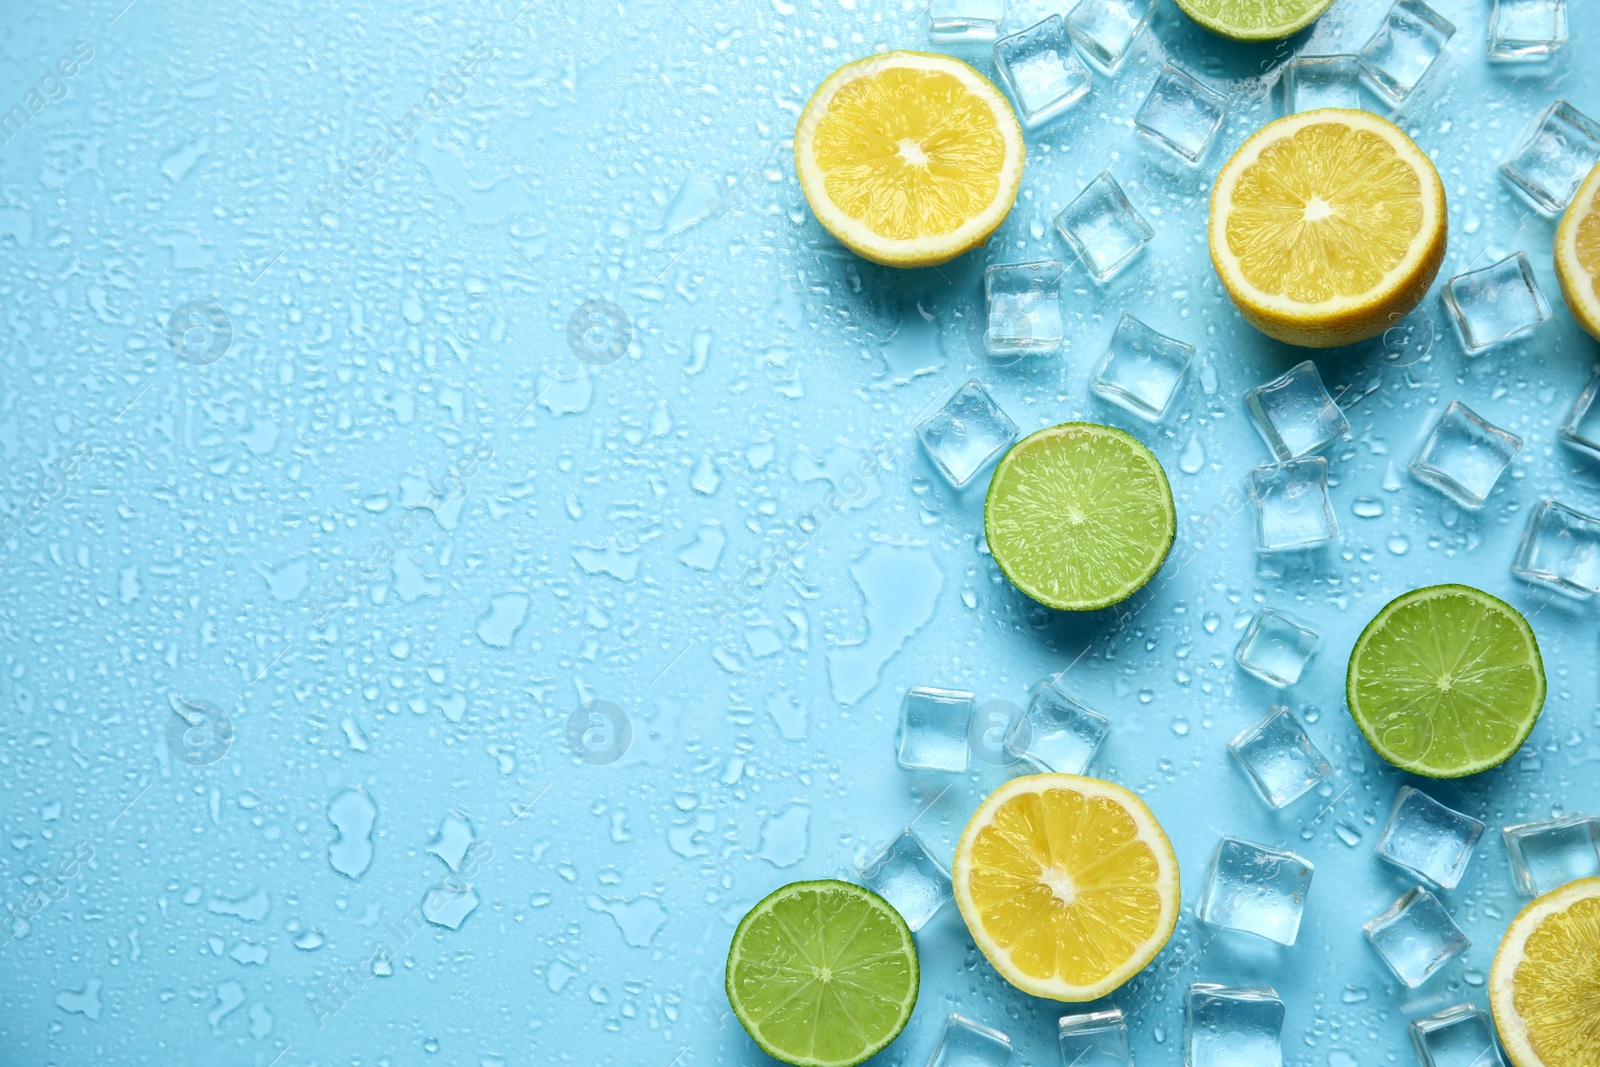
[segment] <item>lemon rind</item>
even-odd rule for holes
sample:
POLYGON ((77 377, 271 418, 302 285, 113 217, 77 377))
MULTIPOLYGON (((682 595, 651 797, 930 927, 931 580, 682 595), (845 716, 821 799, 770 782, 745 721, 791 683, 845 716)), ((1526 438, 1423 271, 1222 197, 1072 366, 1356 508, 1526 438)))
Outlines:
POLYGON ((1526 1026, 1515 1007, 1514 975, 1517 967, 1525 957, 1526 942, 1542 921, 1555 912, 1567 910, 1579 900, 1600 896, 1600 878, 1592 877, 1571 882, 1537 898, 1522 909, 1510 924, 1494 957, 1489 978, 1489 997, 1492 1016, 1501 1041, 1515 1067, 1568 1067, 1568 1065, 1547 1063, 1533 1048, 1527 1037, 1526 1026))
POLYGON ((1595 294, 1592 277, 1584 271, 1576 256, 1576 236, 1579 225, 1584 218, 1600 210, 1594 206, 1595 195, 1600 191, 1600 164, 1596 164, 1579 186, 1557 227, 1554 256, 1556 272, 1564 300, 1573 318, 1584 331, 1600 341, 1600 297, 1595 294))
POLYGON ((797 175, 804 194, 822 226, 858 255, 877 263, 898 267, 939 265, 985 243, 1009 214, 1020 186, 1026 154, 1021 127, 1006 97, 984 76, 965 62, 941 54, 899 50, 869 56, 842 66, 822 82, 800 114, 793 142, 797 175), (827 113, 832 97, 847 83, 896 66, 949 73, 989 105, 1006 145, 1006 159, 995 198, 984 210, 953 230, 933 236, 904 239, 885 238, 838 208, 827 194, 825 176, 810 150, 816 126, 827 113))

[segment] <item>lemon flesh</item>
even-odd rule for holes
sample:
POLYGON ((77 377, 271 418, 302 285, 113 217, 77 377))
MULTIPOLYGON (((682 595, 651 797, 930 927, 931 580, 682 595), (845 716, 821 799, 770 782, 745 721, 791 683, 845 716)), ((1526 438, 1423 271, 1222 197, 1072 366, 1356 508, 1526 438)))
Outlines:
POLYGON ((1515 1067, 1594 1067, 1600 1047, 1600 894, 1600 878, 1589 878, 1564 885, 1529 904, 1513 921, 1498 950, 1490 974, 1490 1001, 1496 1027, 1515 1067))
POLYGON ((1555 266, 1564 299, 1573 317, 1586 332, 1600 340, 1600 165, 1597 165, 1581 184, 1560 222, 1556 237, 1555 266))
POLYGON ((1372 114, 1340 109, 1319 109, 1280 119, 1254 134, 1224 166, 1213 189, 1209 225, 1212 260, 1220 278, 1244 318, 1263 332, 1287 343, 1311 347, 1335 347, 1375 337, 1396 324, 1422 300, 1442 264, 1446 243, 1446 196, 1434 165, 1398 127, 1372 114))
POLYGON ((1146 805, 1130 791, 1108 782, 1073 775, 1043 774, 1012 779, 994 792, 973 815, 958 845, 952 875, 955 899, 975 941, 1001 976, 1031 995, 1072 1002, 1091 1001, 1116 989, 1154 959, 1175 927, 1179 900, 1179 869, 1168 838, 1146 805))
POLYGON ((1005 218, 1018 193, 1025 155, 1021 129, 1008 102, 989 81, 968 65, 947 56, 901 51, 872 56, 843 66, 823 82, 804 109, 796 129, 795 156, 800 184, 815 214, 826 229, 860 256, 886 265, 906 267, 940 264, 984 243, 1005 218))

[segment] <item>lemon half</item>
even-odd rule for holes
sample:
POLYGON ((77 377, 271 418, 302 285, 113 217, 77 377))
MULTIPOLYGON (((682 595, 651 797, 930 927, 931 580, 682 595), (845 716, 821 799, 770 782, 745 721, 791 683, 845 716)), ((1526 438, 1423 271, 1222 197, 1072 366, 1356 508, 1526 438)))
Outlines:
POLYGON ((1395 325, 1422 300, 1441 267, 1446 248, 1446 197, 1438 173, 1426 155, 1393 123, 1364 111, 1318 108, 1269 123, 1246 141, 1222 169, 1213 189, 1209 222, 1210 250, 1217 274, 1244 318, 1267 335, 1292 344, 1321 348, 1348 344, 1374 337, 1395 325))
POLYGON ((1096 779, 1066 774, 1039 774, 1012 779, 990 795, 971 818, 958 844, 952 870, 953 894, 976 944, 1000 974, 1025 993, 1062 1001, 1083 1002, 1107 995, 1143 969, 1163 948, 1176 924, 1180 898, 1178 864, 1168 837, 1143 801, 1123 787, 1096 779))
POLYGON ((970 66, 949 56, 894 50, 841 66, 821 84, 801 113, 793 142, 800 185, 820 223, 846 246, 867 259, 890 266, 909 267, 941 264, 983 244, 1009 213, 1020 185, 1025 156, 1022 130, 1009 103, 995 86, 970 66))
POLYGON ((1600 1062, 1600 878, 1587 878, 1564 885, 1527 905, 1512 922, 1496 954, 1489 977, 1491 1010, 1500 1038, 1515 1067, 1591 1067, 1600 1062))
POLYGON ((1581 184, 1563 215, 1557 230, 1555 244, 1555 266, 1563 296, 1573 317, 1586 332, 1600 340, 1600 165, 1596 165, 1581 184))

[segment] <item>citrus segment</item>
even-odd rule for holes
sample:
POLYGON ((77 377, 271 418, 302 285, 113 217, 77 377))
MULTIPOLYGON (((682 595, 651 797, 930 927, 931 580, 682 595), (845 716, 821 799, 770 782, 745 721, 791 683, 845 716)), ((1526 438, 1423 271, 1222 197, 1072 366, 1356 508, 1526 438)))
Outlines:
POLYGON ((819 222, 844 244, 867 259, 893 266, 921 266, 942 263, 984 243, 1010 210, 1020 183, 1025 155, 1021 129, 1008 102, 990 82, 967 64, 947 56, 896 50, 844 65, 821 84, 802 112, 795 134, 795 160, 801 186, 819 222))
POLYGON ((1333 0, 1177 0, 1179 7, 1191 18, 1213 32, 1237 40, 1278 40, 1298 32, 1323 14, 1331 4, 1333 0))
POLYGON ((1531 732, 1543 707, 1546 680, 1534 632, 1520 613, 1496 597, 1464 585, 1442 585, 1415 590, 1393 600, 1365 627, 1351 655, 1347 675, 1347 702, 1355 722, 1380 756, 1399 768, 1430 777, 1459 777, 1497 766, 1515 753, 1531 732))
POLYGON ((1038 431, 1012 447, 995 469, 984 506, 987 546, 1004 574, 1027 596, 1057 610, 1092 610, 1120 602, 1145 584, 1160 569, 1176 534, 1175 512, 1167 476, 1154 454, 1122 430, 1088 423, 1068 423, 1038 431))
POLYGON ((919 965, 911 933, 901 916, 882 898, 861 887, 833 879, 788 884, 764 898, 739 923, 730 946, 726 971, 726 992, 736 1017, 764 1052, 784 1062, 805 1067, 850 1067, 878 1053, 902 1031, 915 1006, 919 983, 919 965))
POLYGON ((1211 199, 1209 231, 1212 258, 1219 277, 1245 319, 1270 336, 1299 346, 1332 347, 1370 338, 1393 326, 1419 303, 1439 271, 1445 250, 1446 217, 1444 188, 1431 162, 1397 126, 1367 112, 1325 108, 1293 115, 1269 124, 1246 141, 1220 172, 1211 199))
POLYGON ((972 817, 958 844, 952 874, 954 896, 972 937, 998 972, 1015 986, 1032 995, 1073 1002, 1096 999, 1116 989, 1149 963, 1166 943, 1176 923, 1179 898, 1179 870, 1170 842, 1148 807, 1134 793, 1111 783, 1073 775, 1041 774, 1011 780, 991 794, 972 817))
POLYGON ((1600 340, 1600 165, 1596 165, 1580 186, 1558 225, 1555 244, 1555 265, 1563 296, 1573 317, 1585 331, 1600 340))
POLYGON ((1593 1067, 1600 1059, 1600 906, 1600 878, 1589 878, 1565 885, 1530 903, 1513 921, 1498 949, 1490 974, 1490 1000, 1497 1031, 1515 1067, 1593 1067))

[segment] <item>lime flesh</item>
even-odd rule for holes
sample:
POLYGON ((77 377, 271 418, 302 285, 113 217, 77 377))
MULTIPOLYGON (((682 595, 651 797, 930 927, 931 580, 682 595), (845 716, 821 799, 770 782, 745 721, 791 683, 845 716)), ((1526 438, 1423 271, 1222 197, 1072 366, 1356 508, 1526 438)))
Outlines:
POLYGON ((911 932, 900 915, 882 898, 864 888, 836 880, 794 882, 775 891, 752 908, 735 930, 727 961, 726 992, 736 1017, 764 1052, 781 1061, 801 1067, 848 1067, 866 1060, 887 1046, 907 1024, 917 999, 920 970, 911 932))
POLYGON ((1530 734, 1544 705, 1545 679, 1538 643, 1526 619, 1510 605, 1478 589, 1460 585, 1441 585, 1414 590, 1393 600, 1367 625, 1351 654, 1347 676, 1347 700, 1353 719, 1377 752, 1390 763, 1412 773, 1437 778, 1461 777, 1497 766, 1514 754, 1530 734))
POLYGON ((1094 610, 1120 602, 1142 587, 1159 569, 1173 543, 1176 526, 1172 494, 1163 468, 1149 450, 1124 431, 1088 423, 1066 423, 1036 432, 1014 446, 1000 461, 992 478, 985 505, 985 531, 989 549, 1004 574, 1027 596, 1057 610, 1094 610))
POLYGON ((1232 39, 1250 41, 1276 40, 1288 37, 1303 29, 1323 14, 1331 4, 1333 0, 1177 0, 1178 6, 1191 18, 1210 31, 1232 39))

